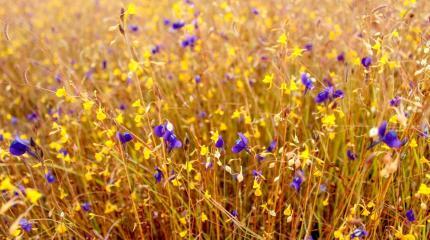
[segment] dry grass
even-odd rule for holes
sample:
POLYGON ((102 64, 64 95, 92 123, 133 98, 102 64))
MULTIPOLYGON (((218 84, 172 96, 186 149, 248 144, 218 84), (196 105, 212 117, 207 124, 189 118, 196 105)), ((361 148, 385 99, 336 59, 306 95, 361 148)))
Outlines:
POLYGON ((353 232, 367 239, 430 239, 429 188, 430 181, 429 168, 430 66, 426 63, 430 55, 430 2, 422 0, 388 1, 373 0, 235 1, 162 1, 52 0, 0 0, 1 37, 0 42, 0 216, 0 238, 124 239, 350 239, 353 232), (403 142, 400 148, 391 148, 384 142, 369 148, 379 138, 368 135, 385 120, 403 142), (154 127, 170 121, 182 146, 169 151, 167 144, 154 134, 154 127), (330 82, 345 95, 317 104, 314 99, 330 82), (9 150, 16 137, 36 141, 23 155, 15 156, 9 150), (239 153, 231 152, 240 131, 250 140, 247 148, 239 153), (313 80, 313 88, 306 92, 301 80, 301 73, 308 73, 313 80), (133 140, 122 144, 116 132, 132 134, 133 140), (218 133, 225 141, 223 149, 215 147, 218 133), (373 61, 368 69, 360 61, 368 55, 373 61), (186 25, 175 31, 171 25, 182 20, 186 25), (277 144, 272 152, 265 150, 274 139, 277 144), (413 210, 415 220, 407 219, 407 210, 413 210), (398 105, 389 102, 397 96, 401 99, 398 105), (50 184, 45 174, 54 176, 55 181, 50 184), (162 174, 162 180, 156 182, 155 173, 162 174), (347 154, 348 150, 356 156, 354 161, 347 154), (187 38, 189 46, 182 46, 187 38))

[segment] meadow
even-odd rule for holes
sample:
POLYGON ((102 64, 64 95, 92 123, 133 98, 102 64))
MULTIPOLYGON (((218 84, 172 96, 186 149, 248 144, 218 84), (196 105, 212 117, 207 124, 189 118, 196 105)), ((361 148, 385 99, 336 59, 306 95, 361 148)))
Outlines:
POLYGON ((394 239, 407 240, 430 239, 430 64, 430 0, 213 0, 0 0, 0 239, 341 239, 394 239))

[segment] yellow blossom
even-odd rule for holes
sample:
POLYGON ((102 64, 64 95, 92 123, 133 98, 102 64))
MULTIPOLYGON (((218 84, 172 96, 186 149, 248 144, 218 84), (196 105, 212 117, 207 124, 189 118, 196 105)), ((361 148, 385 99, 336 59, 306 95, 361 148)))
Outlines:
POLYGON ((426 184, 422 183, 419 188, 418 193, 419 194, 426 195, 430 195, 430 186, 429 188, 426 184))
POLYGON ((285 33, 282 33, 278 38, 277 42, 282 45, 286 45, 287 43, 287 37, 285 33))
POLYGON ((91 110, 91 109, 94 104, 94 102, 92 101, 86 100, 88 101, 84 101, 83 104, 83 109, 87 111, 91 110))
POLYGON ((207 215, 203 212, 201 214, 201 220, 202 222, 206 222, 208 219, 207 215))
POLYGON ((414 137, 410 142, 409 145, 411 148, 416 148, 418 145, 414 137))
POLYGON ((27 188, 26 191, 26 197, 32 204, 36 204, 38 200, 42 197, 42 194, 36 190, 31 188, 27 188))
POLYGON ((323 120, 321 120, 324 125, 328 127, 332 127, 335 126, 336 122, 336 118, 334 114, 328 114, 330 115, 326 115, 321 119, 323 120))
POLYGON ((66 232, 67 232, 67 228, 65 224, 62 222, 60 223, 56 226, 56 232, 60 234, 62 234, 66 232))
POLYGON ((66 96, 66 91, 64 87, 57 89, 56 94, 57 97, 61 98, 66 96))
POLYGON ((106 115, 103 110, 104 109, 100 108, 97 110, 96 116, 97 120, 102 121, 106 119, 106 115))
POLYGON ((118 210, 118 209, 117 205, 113 204, 112 203, 108 201, 105 206, 105 210, 104 212, 105 214, 109 214, 110 213, 118 210))
POLYGON ((152 152, 149 148, 145 147, 144 150, 144 159, 147 160, 150 158, 152 152))
POLYGON ((200 155, 204 156, 208 154, 209 150, 207 146, 203 145, 201 146, 200 155))

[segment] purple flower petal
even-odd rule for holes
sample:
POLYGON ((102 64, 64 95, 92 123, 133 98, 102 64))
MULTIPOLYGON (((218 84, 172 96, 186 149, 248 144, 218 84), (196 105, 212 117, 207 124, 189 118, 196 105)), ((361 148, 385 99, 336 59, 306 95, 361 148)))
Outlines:
POLYGON ((165 133, 166 132, 165 127, 164 125, 159 125, 154 128, 154 132, 157 137, 163 137, 165 133))
POLYGON ((393 148, 400 148, 403 144, 403 142, 399 140, 396 132, 392 130, 391 129, 382 139, 382 141, 390 147, 393 148))
POLYGON ((387 125, 387 122, 385 121, 383 121, 379 127, 378 130, 378 134, 380 138, 383 138, 385 134, 387 125))
POLYGON ((30 147, 29 148, 30 143, 29 141, 21 139, 17 137, 12 142, 9 149, 11 154, 17 156, 23 155, 24 153, 28 151, 30 147))
POLYGON ((318 103, 322 103, 329 99, 329 90, 330 89, 326 88, 324 90, 318 93, 315 99, 315 102, 318 103))
POLYGON ((221 135, 219 137, 218 135, 218 140, 216 141, 215 146, 218 148, 222 148, 224 145, 224 141, 221 135))

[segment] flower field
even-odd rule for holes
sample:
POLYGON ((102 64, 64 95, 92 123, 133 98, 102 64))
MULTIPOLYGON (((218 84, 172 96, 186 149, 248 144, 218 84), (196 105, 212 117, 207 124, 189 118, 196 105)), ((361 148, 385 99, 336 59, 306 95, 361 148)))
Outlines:
POLYGON ((430 239, 430 21, 430 2, 423 0, 290 0, 209 1, 199 0, 119 1, 95 0, 0 0, 0 239, 341 239, 430 239))

